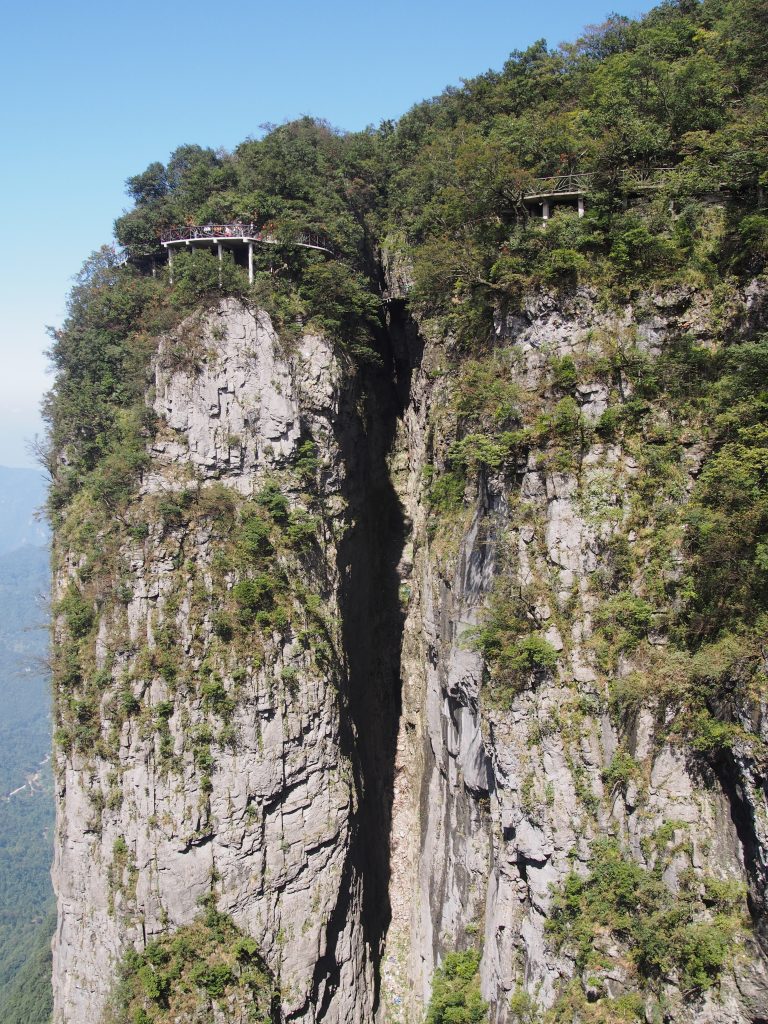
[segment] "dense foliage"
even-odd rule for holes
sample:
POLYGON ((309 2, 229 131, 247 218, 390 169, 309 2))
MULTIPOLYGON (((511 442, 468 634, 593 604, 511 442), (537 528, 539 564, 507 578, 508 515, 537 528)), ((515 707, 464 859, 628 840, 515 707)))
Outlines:
POLYGON ((278 1019, 278 994, 270 973, 259 953, 256 942, 237 928, 229 917, 217 911, 213 900, 208 900, 202 913, 193 923, 152 941, 140 953, 130 949, 125 953, 119 969, 117 985, 103 1018, 103 1024, 164 1024, 179 1020, 192 1021, 214 1019, 223 1011, 232 1016, 258 1024, 268 1024, 278 1019))
POLYGON ((13 946, 13 961, 16 966, 15 973, 0 989, 0 1014, 5 1024, 49 1024, 53 1006, 51 980, 52 967, 51 940, 55 930, 56 921, 51 899, 49 900, 45 915, 34 930, 16 931, 13 946))
POLYGON ((638 283, 690 275, 711 280, 724 269, 760 269, 766 257, 766 217, 738 199, 755 196, 759 181, 765 186, 767 97, 764 76, 768 11, 764 0, 662 4, 638 22, 614 15, 573 44, 550 52, 543 42, 511 55, 501 72, 490 72, 413 110, 401 120, 388 143, 392 158, 391 223, 399 226, 415 259, 416 298, 469 341, 487 331, 490 307, 512 303, 534 283, 568 285, 581 278, 624 290, 638 283), (596 172, 584 219, 562 208, 544 233, 533 228, 523 197, 534 176, 571 172, 596 172), (657 191, 644 192, 633 184, 641 173, 663 166, 673 168, 657 191), (735 200, 723 209, 708 205, 722 187, 735 200), (669 201, 675 202, 676 216, 669 217, 669 201))
POLYGON ((480 954, 475 950, 471 950, 449 953, 434 974, 432 982, 432 992, 426 1015, 426 1024, 478 1024, 486 1019, 488 1004, 483 1001, 480 992, 479 974, 480 954))

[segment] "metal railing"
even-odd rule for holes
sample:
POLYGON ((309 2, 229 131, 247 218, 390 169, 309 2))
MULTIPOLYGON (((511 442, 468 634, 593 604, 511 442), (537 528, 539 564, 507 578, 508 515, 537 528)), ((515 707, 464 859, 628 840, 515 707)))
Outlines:
POLYGON ((548 176, 534 179, 529 187, 524 192, 525 198, 541 195, 552 195, 582 193, 588 190, 595 176, 594 173, 585 172, 548 176))
POLYGON ((166 242, 209 239, 216 238, 241 238, 254 237, 259 233, 259 228, 255 223, 237 222, 222 224, 190 225, 172 227, 161 231, 160 242, 166 242))
POLYGON ((319 249, 336 255, 336 250, 327 238, 323 235, 319 233, 309 231, 305 231, 299 233, 294 239, 294 243, 298 245, 319 249))
POLYGON ((657 167, 655 168, 636 168, 621 170, 619 177, 622 187, 626 189, 634 189, 657 188, 662 187, 674 169, 673 167, 657 167))
POLYGON ((160 241, 164 244, 176 242, 209 241, 235 239, 273 245, 288 244, 324 251, 336 256, 336 250, 326 237, 316 232, 304 231, 287 240, 278 237, 270 231, 252 222, 234 222, 225 224, 215 224, 176 226, 165 229, 161 232, 160 241))
MULTIPOLYGON (((591 190, 599 180, 608 184, 611 180, 610 176, 599 172, 573 172, 569 173, 535 178, 522 194, 524 199, 549 196, 583 194, 591 190)), ((618 183, 621 188, 628 190, 654 188, 660 188, 674 168, 668 167, 657 167, 653 168, 627 169, 618 172, 618 183)))

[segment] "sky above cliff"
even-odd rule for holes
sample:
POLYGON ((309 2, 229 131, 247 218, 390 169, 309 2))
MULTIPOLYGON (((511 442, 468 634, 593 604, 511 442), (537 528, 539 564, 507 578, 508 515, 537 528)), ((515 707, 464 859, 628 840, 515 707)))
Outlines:
MULTIPOLYGON (((27 443, 42 430, 38 415, 39 399, 48 386, 45 325, 63 322, 67 289, 84 258, 111 238, 113 221, 128 204, 122 187, 126 178, 185 143, 231 148, 248 136, 259 136, 259 126, 307 114, 323 117, 339 128, 356 130, 402 114, 415 103, 490 68, 500 68, 509 53, 545 36, 550 45, 575 38, 585 24, 600 22, 613 8, 610 0, 554 1, 545 8, 518 0, 390 0, 386 4, 364 5, 347 0, 264 2, 260 0, 222 0, 215 8, 205 0, 137 0, 124 6, 86 0, 69 3, 10 0, 5 9, 0 132, 4 145, 0 174, 3 244, 0 249, 0 465, 32 465, 27 443)), ((653 5, 639 0, 619 7, 620 12, 635 17, 653 5)))

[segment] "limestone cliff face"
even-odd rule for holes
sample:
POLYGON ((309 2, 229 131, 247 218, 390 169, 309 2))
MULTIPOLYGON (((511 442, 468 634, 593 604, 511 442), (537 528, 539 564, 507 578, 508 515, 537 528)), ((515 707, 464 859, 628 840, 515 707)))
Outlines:
MULTIPOLYGON (((327 518, 317 539, 321 595, 332 631, 339 616, 338 546, 345 514, 341 476, 346 471, 336 435, 342 402, 337 362, 321 338, 306 336, 290 355, 283 354, 267 318, 226 302, 188 337, 170 339, 160 353, 154 405, 161 426, 135 508, 150 524, 145 541, 126 544, 120 553, 128 596, 123 611, 100 619, 98 659, 114 680, 125 678, 145 720, 128 719, 121 727, 111 761, 86 752, 59 759, 58 829, 54 878, 60 910, 54 969, 57 1022, 98 1021, 120 955, 128 942, 140 947, 155 934, 189 923, 199 911, 198 900, 213 887, 222 894, 219 905, 267 950, 281 979, 284 1015, 349 1021, 369 1018, 373 1008, 373 968, 362 919, 362 880, 355 852, 358 791, 345 698, 343 657, 330 671, 319 672, 295 637, 268 636, 263 655, 248 652, 235 664, 216 655, 211 615, 195 612, 195 588, 206 587, 217 551, 216 515, 181 529, 168 528, 147 510, 193 484, 203 495, 213 481, 240 496, 250 496, 266 478, 285 471, 303 433, 311 433, 319 446, 327 518), (220 722, 194 688, 171 686, 141 655, 157 649, 157 633, 168 628, 179 653, 179 674, 198 677, 204 660, 211 657, 228 693, 237 695, 232 720, 233 742, 221 740, 220 722), (174 768, 162 765, 153 719, 162 704, 174 768), (210 735, 215 768, 203 784, 195 737, 210 735)), ((67 551, 58 578, 62 591, 78 555, 67 551)))
MULTIPOLYGON (((597 600, 589 585, 637 464, 617 443, 593 443, 575 472, 556 470, 534 451, 512 477, 485 472, 448 532, 435 531, 423 481, 440 445, 438 415, 449 394, 440 345, 423 339, 394 298, 384 369, 349 375, 324 339, 309 335, 285 350, 266 317, 230 301, 159 348, 153 404, 159 425, 133 513, 148 530, 120 548, 124 604, 100 612, 96 658, 105 676, 102 734, 114 751, 59 753, 58 826, 54 878, 60 909, 54 953, 55 1024, 98 1024, 122 950, 192 921, 206 892, 259 944, 280 982, 284 1018, 331 1021, 419 1021, 434 971, 446 951, 482 942, 481 986, 494 1022, 510 1021, 510 996, 524 990, 545 1011, 577 970, 572 955, 557 949, 546 927, 554 895, 574 866, 585 870, 596 838, 615 834, 640 865, 651 866, 658 829, 673 823, 664 882, 674 890, 684 873, 745 882, 760 931, 768 850, 763 780, 745 753, 720 778, 661 735, 651 711, 641 713, 627 738, 608 712, 591 644, 597 600), (288 565, 319 601, 328 655, 322 659, 301 640, 299 599, 289 628, 268 630, 258 653, 227 651, 209 600, 222 538, 210 504, 225 489, 241 503, 275 480, 293 509, 307 508, 306 486, 295 470, 300 444, 309 436, 317 447, 313 557, 288 565), (499 572, 526 584, 538 581, 537 622, 559 657, 557 670, 501 707, 484 697, 484 659, 467 641, 467 630, 481 623, 499 572), (192 489, 203 510, 178 523, 157 515, 158 502, 192 489), (642 775, 614 787, 606 773, 621 746, 642 766, 642 775), (214 673, 232 707, 227 727, 203 681, 214 673), (139 710, 110 727, 109 707, 117 692, 139 710), (158 655, 170 633, 179 658, 171 680, 158 655)), ((583 354, 599 333, 616 336, 631 328, 650 353, 685 329, 707 339, 707 304, 685 292, 618 313, 601 311, 588 289, 566 299, 543 295, 497 325, 499 347, 521 385, 534 392, 545 388, 545 357, 583 354)), ((666 979, 666 1018, 677 1021, 748 1022, 768 1018, 768 977, 758 940, 750 936, 719 987, 691 1003, 666 979)), ((628 960, 605 938, 610 969, 584 982, 595 998, 632 989, 628 960)), ((602 384, 582 380, 575 396, 584 417, 595 422, 607 405, 602 384)), ((59 543, 58 591, 64 595, 80 555, 59 543)), ((739 330, 760 316, 761 293, 741 296, 739 330)), ((688 455, 691 479, 698 469, 694 447, 688 455)))
MULTIPOLYGON (((675 891, 684 872, 748 883, 758 931, 762 928, 766 848, 762 832, 766 809, 764 781, 749 755, 733 758, 729 780, 703 767, 682 745, 659 737, 661 723, 643 709, 624 743, 642 772, 625 787, 614 787, 606 772, 623 739, 608 710, 590 639, 599 602, 588 582, 600 567, 601 544, 620 524, 629 482, 639 467, 617 444, 594 444, 584 455, 577 473, 553 471, 536 451, 518 469, 514 485, 491 473, 481 479, 480 493, 455 531, 451 557, 430 539, 429 514, 423 503, 423 471, 438 444, 428 418, 447 398, 429 347, 413 382, 413 400, 401 424, 396 478, 413 523, 414 568, 407 574, 411 593, 403 650, 403 712, 395 783, 393 921, 385 967, 390 983, 390 1010, 396 1019, 417 1019, 435 968, 446 950, 483 940, 482 991, 491 1004, 491 1020, 509 1021, 510 996, 523 992, 545 1010, 575 971, 574 958, 557 952, 546 928, 554 897, 575 865, 584 872, 596 839, 615 835, 640 865, 654 865, 653 838, 664 824, 672 828, 674 853, 664 871, 664 881, 675 891), (537 584, 536 620, 559 655, 557 672, 544 684, 527 687, 503 710, 483 698, 484 663, 466 640, 483 618, 495 578, 502 571, 521 589, 537 584)), ((620 313, 600 311, 588 288, 567 298, 542 295, 497 324, 497 339, 522 386, 546 394, 546 364, 553 358, 585 355, 600 336, 616 338, 630 330, 645 350, 654 355, 685 331, 706 343, 711 336, 708 303, 689 291, 656 297, 620 313)), ((686 1002, 670 978, 665 988, 665 1020, 761 1021, 768 1011, 766 956, 755 938, 748 938, 735 966, 716 991, 686 1002)), ((590 998, 618 996, 633 989, 633 974, 618 945, 606 935, 604 951, 611 966, 584 981, 590 998)), ((607 388, 586 379, 575 394, 583 416, 594 424, 606 408, 607 388)), ((734 329, 748 332, 760 321, 764 294, 753 287, 740 297, 734 329)), ((701 460, 693 447, 686 463, 692 480, 701 460)), ((618 665, 618 676, 628 676, 634 667, 628 658, 618 665)))

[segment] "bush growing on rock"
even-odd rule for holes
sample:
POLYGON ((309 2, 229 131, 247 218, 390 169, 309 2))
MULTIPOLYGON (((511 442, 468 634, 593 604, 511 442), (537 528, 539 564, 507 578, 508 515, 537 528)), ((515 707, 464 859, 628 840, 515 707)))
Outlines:
POLYGON ((198 1020, 224 1013, 240 1012, 255 1024, 277 1024, 279 1000, 275 984, 254 940, 240 931, 228 917, 210 905, 193 923, 149 942, 143 951, 127 950, 118 969, 118 980, 100 1024, 168 1024, 180 1020, 198 1020))
POLYGON ((479 973, 480 955, 476 950, 447 953, 443 962, 435 972, 432 982, 432 993, 426 1015, 427 1024, 479 1024, 487 1018, 488 1005, 481 997, 479 973))

